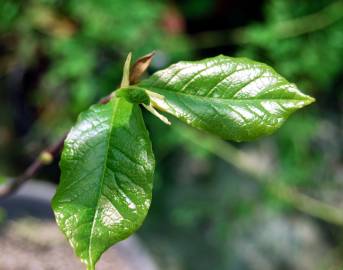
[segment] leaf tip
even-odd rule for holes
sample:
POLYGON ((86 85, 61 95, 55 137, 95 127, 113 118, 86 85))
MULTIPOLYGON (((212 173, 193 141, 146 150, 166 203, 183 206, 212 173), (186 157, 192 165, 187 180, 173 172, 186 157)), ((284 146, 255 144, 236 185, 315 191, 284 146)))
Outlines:
POLYGON ((130 83, 133 84, 137 84, 144 73, 150 65, 155 54, 155 51, 152 51, 152 52, 139 58, 134 64, 131 69, 130 79, 130 83))
POLYGON ((316 99, 314 97, 308 96, 308 104, 310 104, 316 102, 316 99))
POLYGON ((308 95, 304 95, 304 101, 303 105, 306 106, 311 104, 315 102, 316 100, 315 98, 308 95))

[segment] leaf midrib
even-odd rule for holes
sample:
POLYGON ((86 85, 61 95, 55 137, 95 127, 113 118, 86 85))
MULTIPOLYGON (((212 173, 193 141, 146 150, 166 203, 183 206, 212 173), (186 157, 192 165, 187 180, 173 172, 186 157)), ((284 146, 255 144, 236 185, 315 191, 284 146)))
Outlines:
POLYGON ((117 109, 120 99, 121 98, 115 98, 113 107, 112 112, 110 124, 110 129, 108 133, 108 137, 106 145, 106 154, 102 171, 102 175, 100 179, 100 182, 96 204, 92 225, 90 233, 88 249, 88 260, 91 265, 94 265, 92 257, 92 246, 93 234, 99 208, 98 207, 99 202, 103 186, 104 181, 104 177, 107 166, 109 150, 111 138, 111 134, 113 129, 115 116, 115 113, 117 109))
POLYGON ((312 102, 312 98, 311 98, 306 95, 305 94, 303 99, 295 99, 286 98, 288 99, 276 98, 267 98, 269 99, 258 98, 238 99, 230 98, 224 99, 226 98, 221 98, 204 96, 200 96, 189 94, 183 92, 179 92, 172 90, 166 89, 159 87, 153 86, 149 87, 149 88, 143 85, 142 89, 143 88, 158 93, 158 91, 153 91, 153 89, 157 89, 162 92, 165 91, 165 92, 169 92, 175 95, 179 95, 188 96, 194 98, 196 98, 205 100, 209 100, 230 101, 238 102, 251 101, 271 101, 269 100, 276 101, 282 101, 286 102, 291 101, 301 101, 306 103, 310 103, 312 102))

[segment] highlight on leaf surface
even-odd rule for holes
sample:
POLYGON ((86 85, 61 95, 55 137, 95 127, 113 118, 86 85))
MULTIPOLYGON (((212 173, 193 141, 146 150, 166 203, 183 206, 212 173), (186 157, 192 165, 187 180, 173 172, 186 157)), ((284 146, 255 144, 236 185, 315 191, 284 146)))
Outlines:
POLYGON ((147 79, 140 82, 138 86, 159 94, 165 97, 164 101, 156 99, 150 95, 151 102, 155 102, 158 108, 171 114, 183 121, 193 126, 215 134, 225 139, 237 141, 245 141, 255 139, 262 136, 271 134, 282 125, 287 118, 295 111, 313 102, 313 98, 302 93, 294 84, 290 83, 273 69, 264 64, 244 58, 234 58, 220 55, 215 57, 193 62, 183 61, 157 72, 147 79))
POLYGON ((128 237, 140 227, 147 214, 151 201, 153 180, 154 158, 148 133, 145 126, 139 106, 128 102, 123 98, 115 97, 105 105, 95 105, 85 112, 81 113, 77 122, 70 132, 65 142, 60 164, 61 170, 61 180, 52 202, 52 206, 59 226, 70 242, 76 253, 87 266, 89 270, 95 269, 95 265, 103 252, 115 243, 128 237))

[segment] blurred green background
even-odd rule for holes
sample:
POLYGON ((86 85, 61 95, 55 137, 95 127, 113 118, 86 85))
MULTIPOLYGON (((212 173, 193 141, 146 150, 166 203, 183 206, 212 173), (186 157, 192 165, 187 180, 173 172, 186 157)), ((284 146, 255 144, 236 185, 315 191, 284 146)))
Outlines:
MULTIPOLYGON (((168 270, 206 270, 210 269, 249 270, 308 270, 343 270, 343 21, 343 1, 319 0, 257 0, 188 0, 180 1, 118 0, 0 0, 0 179, 18 175, 44 147, 54 142, 71 126, 80 112, 117 87, 120 81, 124 59, 129 51, 137 58, 155 49, 156 53, 149 74, 180 60, 194 60, 221 54, 247 57, 269 64, 289 80, 296 83, 302 91, 315 97, 318 102, 296 113, 275 135, 254 142, 239 144, 232 144, 193 130, 170 118, 173 123, 170 128, 148 113, 144 113, 150 133, 157 161, 153 204, 147 220, 138 234, 161 268, 168 270)), ((40 171, 38 178, 57 183, 59 178, 58 161, 40 171)))

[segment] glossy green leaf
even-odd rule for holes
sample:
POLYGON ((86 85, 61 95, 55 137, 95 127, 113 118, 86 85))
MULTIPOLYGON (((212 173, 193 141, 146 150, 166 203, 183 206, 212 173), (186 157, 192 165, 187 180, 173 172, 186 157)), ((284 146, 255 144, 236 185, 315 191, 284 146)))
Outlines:
POLYGON ((62 174, 60 184, 52 203, 57 223, 68 239, 81 260, 88 265, 88 269, 94 269, 96 263, 103 252, 113 244, 126 238, 139 228, 146 216, 151 201, 154 161, 150 140, 144 124, 139 106, 128 102, 123 98, 115 98, 105 105, 94 105, 87 111, 82 113, 66 139, 60 165, 62 174))
POLYGON ((313 102, 315 99, 301 93, 294 84, 290 83, 267 65, 244 58, 233 58, 221 55, 216 57, 192 62, 180 62, 155 73, 149 78, 141 82, 139 86, 164 96, 165 100, 159 99, 150 94, 150 98, 156 107, 173 115, 191 125, 218 135, 226 139, 237 141, 244 141, 254 139, 264 135, 269 135, 279 128, 291 113, 313 102))

